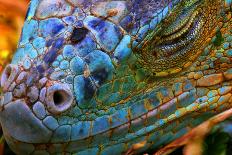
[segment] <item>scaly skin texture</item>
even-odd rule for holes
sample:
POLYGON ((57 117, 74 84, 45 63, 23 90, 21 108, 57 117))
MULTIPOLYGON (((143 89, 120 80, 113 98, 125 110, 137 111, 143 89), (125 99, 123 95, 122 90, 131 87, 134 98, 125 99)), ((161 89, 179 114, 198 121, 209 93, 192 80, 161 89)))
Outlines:
POLYGON ((157 0, 131 0, 125 1, 83 0, 56 0, 52 1, 42 0, 32 0, 26 19, 18 49, 11 64, 6 67, 1 80, 1 84, 4 92, 1 107, 0 120, 5 137, 12 150, 18 154, 46 154, 75 153, 79 155, 96 154, 123 154, 133 147, 138 146, 134 153, 139 153, 151 149, 156 150, 189 132, 193 128, 217 114, 231 108, 232 98, 231 92, 232 88, 231 81, 232 77, 231 60, 232 55, 231 6, 231 0, 179 0, 174 1, 166 0, 161 1, 157 0))

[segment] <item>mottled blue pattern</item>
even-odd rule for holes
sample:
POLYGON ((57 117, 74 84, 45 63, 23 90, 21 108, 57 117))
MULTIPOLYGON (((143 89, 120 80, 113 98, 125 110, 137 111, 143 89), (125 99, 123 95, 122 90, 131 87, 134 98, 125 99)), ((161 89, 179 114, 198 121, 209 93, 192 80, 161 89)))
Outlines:
MULTIPOLYGON (((18 48, 10 65, 6 68, 1 81, 4 94, 0 106, 0 120, 6 139, 15 152, 19 154, 37 153, 48 154, 70 153, 80 155, 91 155, 124 154, 138 143, 143 146, 137 150, 133 150, 137 154, 150 148, 157 149, 184 135, 190 129, 218 113, 228 108, 232 88, 230 83, 232 71, 229 67, 232 54, 230 47, 232 39, 229 31, 222 46, 214 46, 217 37, 210 36, 214 29, 206 26, 218 24, 208 19, 218 20, 221 10, 218 0, 208 4, 208 1, 152 0, 109 1, 103 0, 56 0, 52 1, 40 0, 32 0, 27 15, 18 48), (206 44, 207 34, 214 40, 206 44), (204 5, 208 5, 206 11, 199 13, 204 5), (207 116, 200 111, 208 111, 207 116), (206 49, 201 48, 203 42, 206 49)), ((225 0, 225 7, 231 6, 231 0, 225 0)))

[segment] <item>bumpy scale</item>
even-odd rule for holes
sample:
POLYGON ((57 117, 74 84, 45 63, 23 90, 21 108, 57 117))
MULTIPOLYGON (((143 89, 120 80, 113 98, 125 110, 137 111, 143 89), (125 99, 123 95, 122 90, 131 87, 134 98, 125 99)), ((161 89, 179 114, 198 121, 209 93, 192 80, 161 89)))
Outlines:
POLYGON ((232 98, 232 62, 231 0, 137 0, 117 1, 95 0, 55 0, 51 1, 43 0, 32 0, 28 11, 19 45, 11 64, 6 67, 1 79, 1 85, 4 92, 0 106, 0 120, 5 137, 11 149, 18 154, 45 154, 74 153, 78 155, 95 155, 122 154, 134 147, 140 145, 133 153, 137 153, 152 149, 156 150, 169 143, 181 137, 203 122, 216 115, 231 108, 232 98))

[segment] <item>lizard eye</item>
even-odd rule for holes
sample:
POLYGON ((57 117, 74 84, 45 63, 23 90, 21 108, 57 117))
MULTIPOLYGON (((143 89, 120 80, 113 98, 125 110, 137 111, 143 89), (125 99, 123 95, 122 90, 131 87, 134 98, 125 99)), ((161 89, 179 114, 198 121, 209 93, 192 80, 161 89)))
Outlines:
MULTIPOLYGON (((208 21, 205 19, 215 19, 217 14, 218 14, 219 10, 215 9, 213 13, 207 13, 213 11, 208 9, 204 10, 203 8, 205 1, 195 1, 197 2, 190 6, 184 3, 180 3, 164 20, 159 23, 153 32, 145 38, 142 44, 135 49, 136 56, 141 65, 153 76, 158 77, 162 77, 178 73, 183 70, 191 66, 196 60, 202 52, 204 47, 201 46, 208 40, 205 38, 210 38, 213 34, 213 29, 215 29, 217 25, 216 20, 212 20, 208 21)), ((217 5, 212 3, 211 5, 217 5)))
POLYGON ((182 23, 178 20, 172 24, 172 25, 163 31, 159 37, 160 39, 156 41, 153 51, 152 51, 156 57, 156 59, 163 59, 171 57, 177 54, 180 54, 184 52, 190 46, 191 46, 194 41, 198 38, 201 27, 202 29, 203 23, 201 17, 202 15, 198 13, 198 10, 191 15, 187 17, 183 17, 181 18, 185 20, 182 23))
POLYGON ((88 32, 88 29, 84 28, 74 28, 73 33, 72 31, 71 39, 70 37, 71 42, 75 44, 83 40, 86 36, 88 32))

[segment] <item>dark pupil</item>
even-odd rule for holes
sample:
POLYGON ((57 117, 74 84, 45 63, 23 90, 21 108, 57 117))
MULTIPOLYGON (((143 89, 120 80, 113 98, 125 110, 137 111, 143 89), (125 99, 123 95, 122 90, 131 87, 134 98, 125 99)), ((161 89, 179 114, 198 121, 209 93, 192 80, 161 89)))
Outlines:
POLYGON ((71 42, 73 43, 77 43, 81 41, 85 38, 87 33, 88 33, 88 29, 84 28, 74 28, 73 32, 71 36, 71 42))

